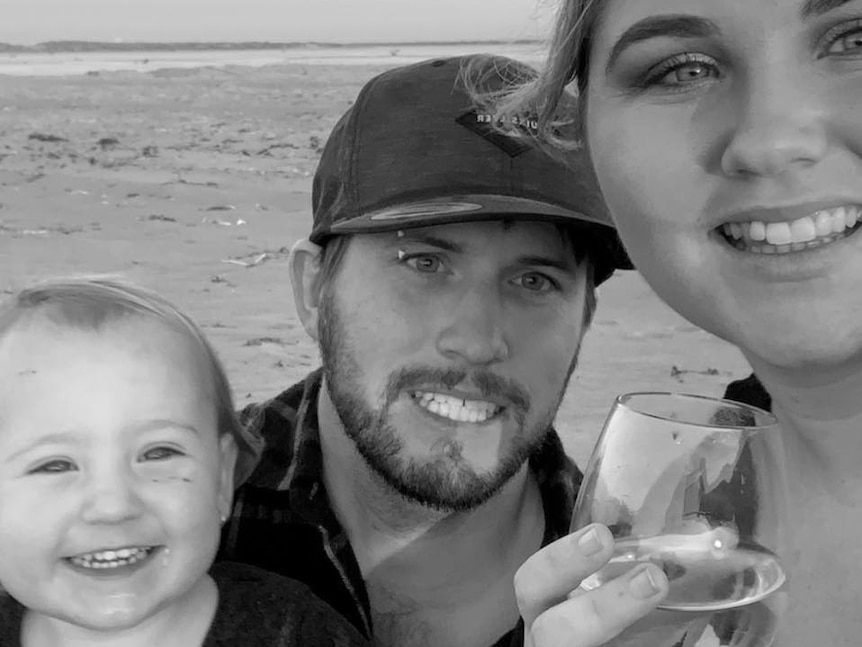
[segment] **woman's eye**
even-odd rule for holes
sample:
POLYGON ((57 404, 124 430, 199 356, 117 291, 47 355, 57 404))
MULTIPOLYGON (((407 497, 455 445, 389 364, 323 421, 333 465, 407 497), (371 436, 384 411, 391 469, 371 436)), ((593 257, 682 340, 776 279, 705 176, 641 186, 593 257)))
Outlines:
POLYGON ((528 290, 536 292, 545 292, 553 289, 557 287, 556 283, 546 275, 536 272, 530 272, 522 275, 516 279, 516 283, 528 290))
POLYGON ((47 461, 28 471, 29 474, 58 474, 78 470, 74 463, 66 459, 56 459, 47 461))
POLYGON ((162 461, 167 460, 176 456, 181 456, 184 454, 175 448, 167 447, 154 447, 144 452, 141 457, 141 461, 162 461))
POLYGON ((711 79, 719 77, 719 71, 715 62, 710 59, 690 54, 683 54, 672 58, 660 64, 651 70, 645 82, 645 86, 684 87, 698 84, 711 79))
POLYGON ((407 265, 419 272, 424 273, 435 273, 440 271, 442 265, 440 259, 432 255, 426 255, 416 255, 405 258, 404 261, 407 265))
POLYGON ((838 34, 828 47, 827 54, 832 55, 862 55, 862 25, 858 25, 848 31, 838 34))

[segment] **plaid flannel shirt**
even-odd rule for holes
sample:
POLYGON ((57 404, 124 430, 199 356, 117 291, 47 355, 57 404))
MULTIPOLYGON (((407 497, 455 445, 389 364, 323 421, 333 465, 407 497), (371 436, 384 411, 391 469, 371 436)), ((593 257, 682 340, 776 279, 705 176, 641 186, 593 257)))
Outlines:
MULTIPOLYGON (((240 415, 243 425, 264 444, 262 454, 252 475, 236 492, 232 515, 224 526, 218 559, 248 563, 304 582, 320 597, 351 621, 365 637, 371 639, 373 633, 369 600, 361 572, 345 532, 331 508, 322 479, 322 461, 317 414, 317 402, 323 372, 319 369, 270 401, 247 406, 240 415)), ((582 475, 573 462, 565 453, 557 433, 552 429, 547 441, 528 461, 540 488, 546 521, 543 546, 568 533, 573 504, 582 475)), ((494 647, 515 647, 523 644, 523 626, 521 622, 496 642, 494 647)))

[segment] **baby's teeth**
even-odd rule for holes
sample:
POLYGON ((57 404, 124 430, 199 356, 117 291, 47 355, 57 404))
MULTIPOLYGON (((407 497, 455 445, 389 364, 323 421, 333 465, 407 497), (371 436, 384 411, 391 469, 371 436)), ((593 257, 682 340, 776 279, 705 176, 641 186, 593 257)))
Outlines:
POLYGON ((770 223, 766 224, 766 241, 771 244, 776 246, 788 244, 792 242, 792 238, 790 225, 785 222, 778 222, 776 223, 770 223))
POLYGON ((846 227, 850 228, 855 226, 857 222, 859 215, 859 210, 854 207, 846 209, 846 227))

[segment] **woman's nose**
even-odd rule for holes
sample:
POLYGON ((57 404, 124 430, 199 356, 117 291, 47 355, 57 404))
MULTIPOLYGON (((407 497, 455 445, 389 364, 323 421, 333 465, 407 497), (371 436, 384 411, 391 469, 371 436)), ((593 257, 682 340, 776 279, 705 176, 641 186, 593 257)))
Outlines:
POLYGON ((825 90, 812 70, 799 70, 797 66, 776 63, 768 70, 746 81, 744 91, 739 94, 736 121, 721 160, 723 172, 732 176, 755 176, 772 177, 818 163, 828 148, 828 133, 826 123, 828 115, 828 96, 824 96, 825 90))

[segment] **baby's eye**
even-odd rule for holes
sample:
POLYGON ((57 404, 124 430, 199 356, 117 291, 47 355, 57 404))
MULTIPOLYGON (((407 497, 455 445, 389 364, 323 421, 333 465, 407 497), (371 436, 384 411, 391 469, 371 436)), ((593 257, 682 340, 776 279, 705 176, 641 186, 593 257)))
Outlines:
POLYGON ((53 459, 40 464, 36 467, 28 471, 28 474, 58 474, 73 471, 77 471, 77 466, 71 461, 67 459, 53 459))
POLYGON ((141 456, 141 461, 162 461, 170 459, 177 456, 183 456, 184 454, 176 448, 164 446, 159 446, 146 450, 141 456))

